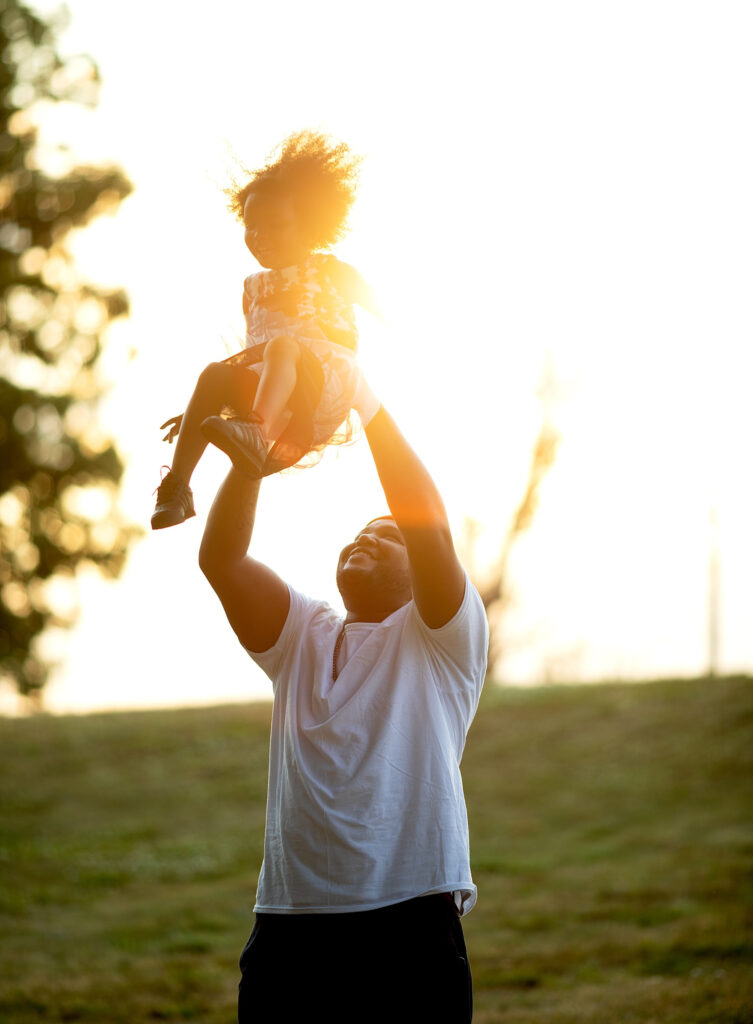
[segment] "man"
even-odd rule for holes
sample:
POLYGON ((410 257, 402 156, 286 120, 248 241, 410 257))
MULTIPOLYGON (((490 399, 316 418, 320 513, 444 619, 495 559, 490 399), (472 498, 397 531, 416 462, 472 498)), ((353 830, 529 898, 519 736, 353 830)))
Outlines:
MULTIPOLYGON (((366 422, 366 435, 391 514, 372 521, 341 551, 336 578, 346 611, 344 621, 327 605, 299 595, 268 567, 248 555, 259 485, 232 469, 211 508, 201 547, 200 565, 222 603, 240 643, 272 679, 274 692, 264 859, 258 885, 255 925, 241 958, 239 1022, 300 1021, 460 1024, 471 1020, 471 981, 460 918, 475 903, 476 891, 470 874, 467 823, 459 766, 466 734, 476 709, 485 672, 488 635, 483 605, 456 557, 443 504, 432 479, 385 409, 381 408, 366 422)), ((301 535, 316 529, 301 522, 301 535)))

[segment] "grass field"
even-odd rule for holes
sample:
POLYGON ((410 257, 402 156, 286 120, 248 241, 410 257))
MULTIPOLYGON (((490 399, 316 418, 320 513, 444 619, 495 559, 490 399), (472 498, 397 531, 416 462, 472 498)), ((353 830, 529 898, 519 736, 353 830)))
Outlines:
MULTIPOLYGON (((726 679, 515 690, 487 686, 463 762, 479 905, 464 919, 475 983, 475 1021, 485 1024, 753 1024, 753 679, 726 679)), ((0 721, 0 1023, 196 1021, 229 1024, 234 1020, 238 954, 250 929, 255 883, 262 852, 269 705, 0 721)))

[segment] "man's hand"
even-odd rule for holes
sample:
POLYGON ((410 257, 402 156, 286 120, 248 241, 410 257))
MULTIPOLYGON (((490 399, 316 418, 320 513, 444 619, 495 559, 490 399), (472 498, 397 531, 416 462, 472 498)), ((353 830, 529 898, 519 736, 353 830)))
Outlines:
POLYGON ((359 366, 359 376, 357 388, 353 399, 352 406, 358 414, 365 429, 380 409, 380 401, 371 389, 362 371, 359 366))

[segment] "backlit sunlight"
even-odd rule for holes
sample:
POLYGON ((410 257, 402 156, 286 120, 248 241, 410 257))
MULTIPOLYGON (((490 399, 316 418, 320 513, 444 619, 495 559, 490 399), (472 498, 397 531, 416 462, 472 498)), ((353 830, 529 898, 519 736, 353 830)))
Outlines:
MULTIPOLYGON (((358 267, 377 293, 387 321, 360 314, 361 358, 367 377, 438 481, 458 541, 472 520, 477 541, 466 557, 480 572, 496 559, 523 488, 541 417, 549 416, 560 438, 556 459, 542 484, 533 523, 510 555, 514 599, 505 614, 501 676, 512 683, 701 673, 706 669, 712 509, 717 518, 722 586, 721 668, 753 671, 752 495, 749 477, 753 144, 750 133, 750 11, 746 4, 633 3, 423 4, 276 3, 245 9, 217 0, 211 19, 174 18, 170 6, 135 0, 113 33, 111 10, 93 0, 68 0, 72 19, 60 49, 92 53, 104 81, 98 110, 51 113, 42 124, 50 143, 69 141, 79 159, 119 162, 136 186, 115 216, 101 218, 77 237, 74 254, 87 276, 129 292, 132 316, 112 327, 105 362, 112 384, 101 425, 116 436, 128 466, 121 505, 128 516, 147 527, 161 465, 172 457, 157 426, 184 407, 200 369, 242 345, 241 281, 257 269, 221 193, 237 161, 257 167, 288 132, 310 125, 345 140, 365 158, 350 233, 335 253, 358 267)), ((176 529, 143 535, 117 583, 86 574, 77 585, 82 617, 47 693, 51 710, 215 702, 269 695, 268 683, 237 646, 196 563, 201 527, 227 463, 216 450, 200 463, 194 482, 197 518, 176 529)), ((257 524, 256 553, 296 587, 338 603, 333 576, 339 548, 385 504, 363 440, 328 454, 319 466, 265 482, 257 524)))

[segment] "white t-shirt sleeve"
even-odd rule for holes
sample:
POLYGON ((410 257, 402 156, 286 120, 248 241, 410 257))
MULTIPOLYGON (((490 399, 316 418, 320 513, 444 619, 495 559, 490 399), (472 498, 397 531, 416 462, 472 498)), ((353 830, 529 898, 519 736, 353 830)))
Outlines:
POLYGON ((479 593, 466 574, 464 597, 456 614, 443 626, 433 629, 424 623, 414 604, 412 609, 415 627, 425 644, 428 655, 436 665, 434 676, 445 698, 464 707, 466 714, 475 712, 486 672, 489 640, 489 631, 485 610, 479 593))
POLYGON ((244 648, 246 652, 265 673, 275 687, 293 643, 300 638, 307 622, 313 617, 320 603, 306 598, 289 586, 290 604, 288 614, 277 641, 273 646, 262 652, 255 652, 244 648))

